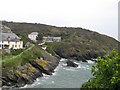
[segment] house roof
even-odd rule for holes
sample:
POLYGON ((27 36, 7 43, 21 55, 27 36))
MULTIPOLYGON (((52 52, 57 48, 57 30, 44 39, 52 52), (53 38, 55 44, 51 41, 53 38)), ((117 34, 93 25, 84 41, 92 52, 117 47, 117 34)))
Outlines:
POLYGON ((61 39, 61 37, 52 37, 55 39, 61 39))
POLYGON ((38 32, 33 32, 28 35, 38 35, 38 32))
POLYGON ((21 39, 22 38, 20 38, 14 33, 0 33, 0 41, 9 41, 7 40, 12 41, 17 41, 21 39))
POLYGON ((49 37, 42 37, 45 39, 49 38, 54 39, 61 39, 61 37, 51 37, 47 36, 49 37))

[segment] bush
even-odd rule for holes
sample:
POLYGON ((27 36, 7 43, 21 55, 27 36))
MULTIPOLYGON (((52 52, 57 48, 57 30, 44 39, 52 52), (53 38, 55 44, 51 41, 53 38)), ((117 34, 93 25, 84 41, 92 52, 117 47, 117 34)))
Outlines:
POLYGON ((109 54, 104 56, 104 58, 99 57, 98 60, 97 64, 92 67, 92 70, 91 70, 94 77, 87 82, 82 85, 82 88, 108 88, 115 89, 120 88, 120 55, 114 50, 109 54))

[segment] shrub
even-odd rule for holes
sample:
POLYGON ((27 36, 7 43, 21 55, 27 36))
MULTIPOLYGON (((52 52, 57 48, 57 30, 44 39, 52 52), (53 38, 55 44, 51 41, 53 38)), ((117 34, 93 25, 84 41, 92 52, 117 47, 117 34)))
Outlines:
POLYGON ((82 85, 82 88, 108 88, 115 89, 120 88, 120 55, 114 50, 109 54, 104 56, 104 58, 98 57, 98 61, 97 64, 92 67, 92 70, 91 70, 94 77, 87 82, 82 85))

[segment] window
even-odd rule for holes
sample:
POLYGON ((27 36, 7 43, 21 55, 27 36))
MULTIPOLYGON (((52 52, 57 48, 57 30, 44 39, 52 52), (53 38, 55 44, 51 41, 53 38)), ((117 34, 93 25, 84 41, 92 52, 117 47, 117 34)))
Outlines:
POLYGON ((21 40, 20 43, 21 44, 22 44, 21 40))
POLYGON ((12 48, 14 48, 14 45, 12 45, 12 48))
POLYGON ((17 47, 17 45, 14 46, 17 47))

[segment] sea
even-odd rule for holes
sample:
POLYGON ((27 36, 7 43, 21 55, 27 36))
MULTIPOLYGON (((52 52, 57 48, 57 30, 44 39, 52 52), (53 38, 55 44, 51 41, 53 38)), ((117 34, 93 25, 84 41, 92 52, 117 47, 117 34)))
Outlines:
POLYGON ((58 66, 55 70, 55 74, 54 72, 53 75, 45 75, 44 73, 44 76, 36 79, 36 80, 33 84, 27 85, 26 85, 23 87, 20 88, 79 88, 81 87, 83 83, 87 82, 89 79, 93 77, 91 71, 92 66, 95 64, 93 61, 89 60, 86 61, 88 62, 74 61, 74 62, 79 65, 77 68, 73 67, 68 67, 66 63, 66 60, 68 59, 63 59, 63 57, 60 61, 59 65, 58 66))

